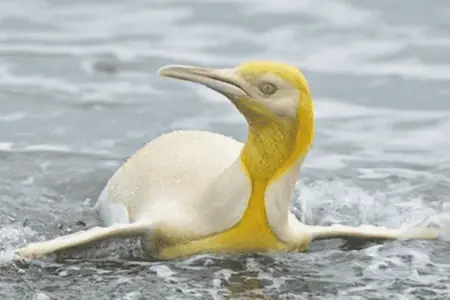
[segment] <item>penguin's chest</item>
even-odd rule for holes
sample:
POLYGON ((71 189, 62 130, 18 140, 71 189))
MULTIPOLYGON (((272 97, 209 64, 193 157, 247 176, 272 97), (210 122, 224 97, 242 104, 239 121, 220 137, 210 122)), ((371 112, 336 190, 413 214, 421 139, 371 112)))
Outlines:
POLYGON ((247 208, 241 220, 232 228, 216 236, 216 241, 222 243, 222 247, 233 249, 254 250, 258 250, 262 251, 271 249, 278 250, 285 247, 284 246, 275 235, 269 225, 264 202, 264 189, 254 189, 247 208))
POLYGON ((270 227, 267 218, 264 200, 264 188, 255 187, 248 202, 248 206, 239 222, 229 229, 217 234, 183 243, 160 248, 156 256, 165 259, 170 259, 202 253, 210 252, 226 252, 230 253, 237 252, 264 252, 286 250, 287 246, 277 238, 270 227))

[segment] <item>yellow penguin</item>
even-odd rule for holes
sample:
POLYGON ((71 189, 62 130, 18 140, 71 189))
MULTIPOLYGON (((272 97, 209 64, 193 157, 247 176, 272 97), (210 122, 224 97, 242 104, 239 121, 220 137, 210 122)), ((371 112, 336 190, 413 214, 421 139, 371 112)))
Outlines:
POLYGON ((251 61, 232 68, 215 69, 180 65, 168 65, 157 71, 161 76, 170 77, 202 84, 224 95, 245 118, 249 126, 247 140, 243 143, 217 133, 191 130, 170 132, 155 139, 139 150, 115 172, 100 195, 96 206, 105 225, 42 242, 32 243, 15 251, 15 259, 35 259, 54 252, 84 245, 110 238, 138 236, 143 237, 144 247, 151 256, 161 259, 176 259, 202 253, 282 252, 305 251, 312 240, 330 238, 393 239, 438 239, 440 228, 417 227, 412 230, 367 226, 352 227, 339 225, 327 226, 312 226, 301 223, 291 211, 291 200, 294 187, 303 161, 312 143, 314 134, 314 112, 311 94, 307 81, 299 69, 283 63, 268 61, 251 61))

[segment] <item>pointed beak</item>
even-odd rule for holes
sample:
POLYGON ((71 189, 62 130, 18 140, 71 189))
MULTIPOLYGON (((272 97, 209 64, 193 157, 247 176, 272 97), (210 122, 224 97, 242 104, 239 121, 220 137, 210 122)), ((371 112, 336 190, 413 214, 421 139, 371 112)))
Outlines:
POLYGON ((212 89, 232 99, 235 99, 248 96, 243 87, 243 80, 236 74, 235 69, 213 69, 182 65, 168 65, 158 69, 158 74, 165 77, 170 77, 182 80, 199 83, 212 89))

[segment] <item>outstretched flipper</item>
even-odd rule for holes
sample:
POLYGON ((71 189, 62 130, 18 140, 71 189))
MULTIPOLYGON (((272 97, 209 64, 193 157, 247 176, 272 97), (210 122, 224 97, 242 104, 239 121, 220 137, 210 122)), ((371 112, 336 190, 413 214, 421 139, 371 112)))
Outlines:
POLYGON ((347 239, 368 239, 366 240, 374 239, 389 240, 396 239, 400 240, 423 239, 439 239, 442 229, 438 227, 418 226, 395 229, 368 225, 364 225, 356 227, 339 225, 333 225, 331 226, 307 226, 307 230, 311 235, 313 240, 328 239, 338 238, 347 239))
POLYGON ((107 227, 96 227, 86 230, 63 236, 50 240, 42 242, 31 243, 24 247, 14 251, 14 260, 32 260, 59 251, 86 245, 105 240, 109 238, 119 238, 117 237, 127 238, 137 236, 142 236, 150 233, 151 225, 146 223, 133 223, 131 224, 117 224, 107 227))

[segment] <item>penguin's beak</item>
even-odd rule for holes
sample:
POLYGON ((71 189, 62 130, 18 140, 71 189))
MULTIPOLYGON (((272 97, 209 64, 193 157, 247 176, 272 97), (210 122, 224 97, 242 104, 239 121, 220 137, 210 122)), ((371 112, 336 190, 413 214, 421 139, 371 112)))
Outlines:
POLYGON ((185 65, 168 65, 158 69, 158 74, 162 76, 175 78, 177 79, 199 83, 212 89, 230 98, 234 98, 234 99, 248 96, 243 87, 244 83, 242 78, 236 74, 235 69, 230 68, 220 69, 205 68, 185 65))

